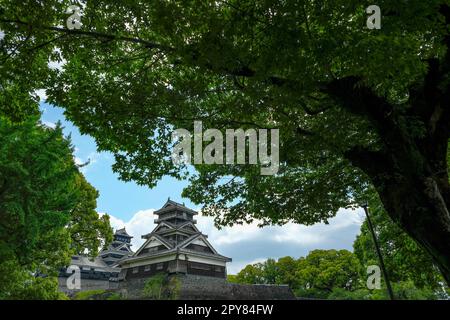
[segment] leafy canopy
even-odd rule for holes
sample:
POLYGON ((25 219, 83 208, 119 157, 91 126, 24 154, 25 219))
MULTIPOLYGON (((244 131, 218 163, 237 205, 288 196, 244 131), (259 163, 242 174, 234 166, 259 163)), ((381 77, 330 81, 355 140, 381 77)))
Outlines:
POLYGON ((55 278, 59 269, 69 263, 71 255, 84 253, 95 256, 100 248, 112 240, 112 232, 108 215, 99 216, 95 209, 98 192, 84 179, 74 161, 70 141, 63 137, 62 129, 59 125, 54 129, 49 128, 40 123, 34 116, 20 123, 12 123, 8 118, 0 117, 0 275, 0 299, 30 299, 34 298, 45 299, 54 299, 60 297, 56 292, 57 282, 55 278), (45 274, 46 278, 38 277, 45 274))
MULTIPOLYGON (((375 195, 371 198, 370 215, 384 261, 391 282, 410 281, 418 288, 442 289, 443 279, 441 275, 428 254, 410 237, 395 223, 390 219, 382 206, 378 197, 375 195)), ((373 239, 367 224, 366 219, 361 227, 361 232, 357 237, 353 245, 355 254, 362 265, 366 266, 379 264, 373 239)))
MULTIPOLYGON (((376 3, 382 8, 382 30, 367 30, 365 9, 372 2, 351 0, 315 1, 161 1, 47 1, 43 2, 4 0, 1 5, 0 27, 7 33, 0 52, 2 84, 10 82, 23 93, 37 86, 46 88, 50 101, 65 108, 67 117, 80 127, 81 132, 93 135, 100 149, 114 152, 116 161, 114 168, 123 180, 133 180, 153 187, 164 174, 182 178, 187 172, 171 162, 171 131, 177 127, 192 129, 193 120, 202 120, 205 128, 281 128, 281 169, 277 176, 260 176, 258 166, 238 165, 195 166, 197 170, 184 194, 194 201, 205 205, 204 212, 215 216, 217 224, 230 224, 259 219, 265 223, 283 223, 290 221, 306 224, 329 220, 340 207, 357 205, 370 185, 366 177, 344 157, 345 152, 359 147, 377 151, 382 145, 379 133, 363 114, 351 112, 331 95, 329 85, 335 79, 354 77, 357 86, 366 86, 392 103, 397 111, 407 108, 408 87, 422 80, 427 68, 426 59, 442 57, 445 51, 441 41, 447 31, 437 8, 448 1, 430 0, 393 1, 381 0, 376 3), (69 15, 64 13, 69 4, 78 4, 82 9, 82 29, 68 30, 65 23, 69 15), (62 70, 48 68, 48 61, 67 61, 62 70)), ((421 134, 424 125, 412 116, 404 123, 413 134, 421 134)), ((10 111, 18 118, 26 111, 16 108, 10 111)))
MULTIPOLYGON (((367 264, 360 263, 358 253, 355 254, 346 250, 313 250, 305 257, 297 259, 287 256, 277 260, 271 259, 259 263, 247 265, 235 275, 228 275, 229 282, 244 284, 287 284, 292 289, 296 296, 304 298, 314 298, 336 300, 355 300, 370 299, 374 300, 389 299, 383 279, 381 289, 368 290, 366 286, 367 277, 366 268, 367 264)), ((438 283, 415 284, 410 275, 404 272, 399 272, 391 277, 392 285, 396 299, 446 299, 447 296, 438 283)), ((395 261, 402 271, 404 262, 395 261)), ((390 253, 383 253, 388 257, 386 261, 390 259, 390 253)), ((378 264, 373 259, 369 264, 378 264)), ((361 242, 360 236, 355 243, 361 242)), ((389 272, 393 271, 390 267, 389 272)))

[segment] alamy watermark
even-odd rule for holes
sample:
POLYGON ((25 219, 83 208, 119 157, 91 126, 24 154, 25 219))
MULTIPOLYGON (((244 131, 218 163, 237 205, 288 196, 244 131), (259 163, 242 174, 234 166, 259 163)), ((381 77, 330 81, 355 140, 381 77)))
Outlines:
POLYGON ((381 271, 379 266, 377 265, 371 265, 367 267, 367 273, 368 277, 366 282, 367 288, 371 290, 376 289, 381 289, 381 271))
POLYGON ((194 121, 194 131, 192 135, 190 131, 183 129, 176 129, 172 134, 172 138, 175 145, 172 154, 172 159, 174 163, 179 164, 183 163, 192 164, 244 164, 261 165, 260 171, 262 175, 273 175, 277 173, 279 168, 279 129, 248 129, 244 131, 243 129, 225 129, 225 140, 222 132, 217 129, 208 129, 203 133, 203 126, 201 121, 194 121), (203 148, 204 142, 211 142, 203 148), (268 142, 269 138, 268 131, 270 131, 270 143, 268 142), (192 138, 193 140, 193 155, 192 152, 192 138), (270 145, 270 155, 268 149, 270 145), (225 160, 224 157, 224 149, 225 151, 225 160))
POLYGON ((80 290, 81 288, 81 275, 80 268, 76 265, 71 265, 66 269, 66 273, 72 274, 66 279, 66 285, 69 290, 80 290))
POLYGON ((366 13, 371 15, 369 16, 368 16, 366 24, 368 29, 381 29, 381 10, 379 6, 375 5, 371 5, 366 8, 366 13))
POLYGON ((81 18, 80 7, 79 7, 75 5, 72 5, 67 8, 66 13, 67 14, 71 14, 67 20, 66 21, 66 25, 69 30, 72 30, 77 29, 77 30, 81 29, 82 24, 81 23, 81 18))
MULTIPOLYGON (((66 20, 66 25, 69 30, 80 29, 82 25, 81 20, 81 10, 79 6, 75 5, 71 5, 67 8, 65 13, 70 15, 66 20)), ((366 22, 367 29, 381 29, 381 8, 377 5, 371 5, 366 8, 366 13, 369 15, 366 22)), ((0 34, 1 36, 1 31, 0 34)))

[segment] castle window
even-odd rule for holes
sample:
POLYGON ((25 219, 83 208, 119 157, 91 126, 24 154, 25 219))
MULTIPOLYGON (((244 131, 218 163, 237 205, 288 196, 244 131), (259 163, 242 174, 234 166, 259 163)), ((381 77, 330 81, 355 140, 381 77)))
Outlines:
POLYGON ((162 270, 163 268, 163 263, 158 263, 156 266, 156 270, 162 270))
POLYGON ((210 266, 208 265, 199 263, 191 262, 190 266, 192 267, 190 268, 201 270, 210 270, 210 266))
POLYGON ((222 267, 218 266, 215 266, 215 272, 222 272, 222 267))
POLYGON ((138 273, 139 269, 139 267, 135 267, 132 269, 132 273, 138 273))
POLYGON ((151 265, 146 265, 144 269, 144 271, 148 272, 149 271, 151 270, 151 265))

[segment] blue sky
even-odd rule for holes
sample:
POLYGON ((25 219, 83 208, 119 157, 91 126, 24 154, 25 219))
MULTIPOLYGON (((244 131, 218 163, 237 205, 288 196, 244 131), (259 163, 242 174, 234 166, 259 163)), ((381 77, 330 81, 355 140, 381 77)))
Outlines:
POLYGON ((114 162, 112 154, 105 152, 98 153, 96 149, 96 143, 92 137, 85 135, 81 135, 76 126, 66 120, 63 114, 63 109, 45 103, 41 103, 42 121, 51 127, 60 120, 63 125, 65 135, 71 135, 72 143, 75 147, 75 156, 78 163, 85 163, 90 159, 90 164, 82 169, 84 174, 87 179, 100 193, 98 200, 98 211, 107 213, 116 217, 127 220, 133 216, 137 211, 149 208, 158 208, 162 206, 169 196, 173 201, 184 202, 189 206, 193 206, 189 199, 181 198, 181 193, 186 183, 169 177, 163 178, 154 190, 146 187, 140 186, 133 182, 128 182, 120 181, 117 174, 112 171, 111 167, 114 162))
MULTIPOLYGON (((167 177, 161 180, 156 187, 152 189, 129 182, 124 182, 118 179, 118 175, 113 172, 111 167, 114 162, 113 156, 107 152, 97 153, 95 140, 89 136, 81 135, 78 129, 64 118, 63 109, 41 102, 42 121, 49 126, 54 126, 59 120, 63 124, 65 135, 70 135, 75 149, 74 156, 78 163, 85 163, 90 160, 89 165, 83 167, 82 171, 89 182, 100 192, 97 211, 101 213, 108 213, 111 217, 111 224, 115 229, 125 227, 130 234, 134 237, 132 241, 133 249, 137 250, 143 241, 140 236, 150 232, 155 227, 153 222, 155 218, 153 211, 160 208, 169 197, 173 200, 184 203, 195 210, 199 209, 188 200, 181 198, 181 193, 187 182, 167 177)), ((214 227, 212 217, 197 217, 199 230, 208 235, 209 240, 219 253, 232 258, 233 262, 228 265, 228 271, 231 275, 236 273, 247 264, 264 261, 268 258, 278 258, 289 255, 295 258, 307 255, 309 251, 316 249, 343 249, 352 250, 352 244, 359 231, 363 216, 361 210, 347 210, 341 209, 328 225, 320 223, 313 226, 307 227, 290 223, 283 226, 273 226, 260 228, 255 224, 237 226, 224 228, 220 230, 214 227)))

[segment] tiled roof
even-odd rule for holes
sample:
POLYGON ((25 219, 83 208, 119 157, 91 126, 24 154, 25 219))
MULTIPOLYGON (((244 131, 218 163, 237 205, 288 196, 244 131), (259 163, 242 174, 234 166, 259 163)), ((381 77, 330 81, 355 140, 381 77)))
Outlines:
POLYGON ((115 232, 115 235, 119 235, 128 237, 132 238, 133 237, 129 235, 126 231, 125 227, 121 229, 117 229, 115 232))
POLYGON ((190 213, 193 215, 197 215, 199 213, 187 207, 183 204, 178 203, 169 199, 164 205, 162 208, 154 212, 154 214, 158 215, 163 213, 165 212, 169 212, 174 209, 178 209, 182 211, 190 213))
POLYGON ((85 267, 93 268, 101 270, 107 272, 115 272, 120 271, 115 268, 112 268, 105 263, 102 259, 101 257, 97 257, 93 258, 81 255, 76 255, 72 257, 71 262, 70 264, 79 266, 80 268, 85 267))

